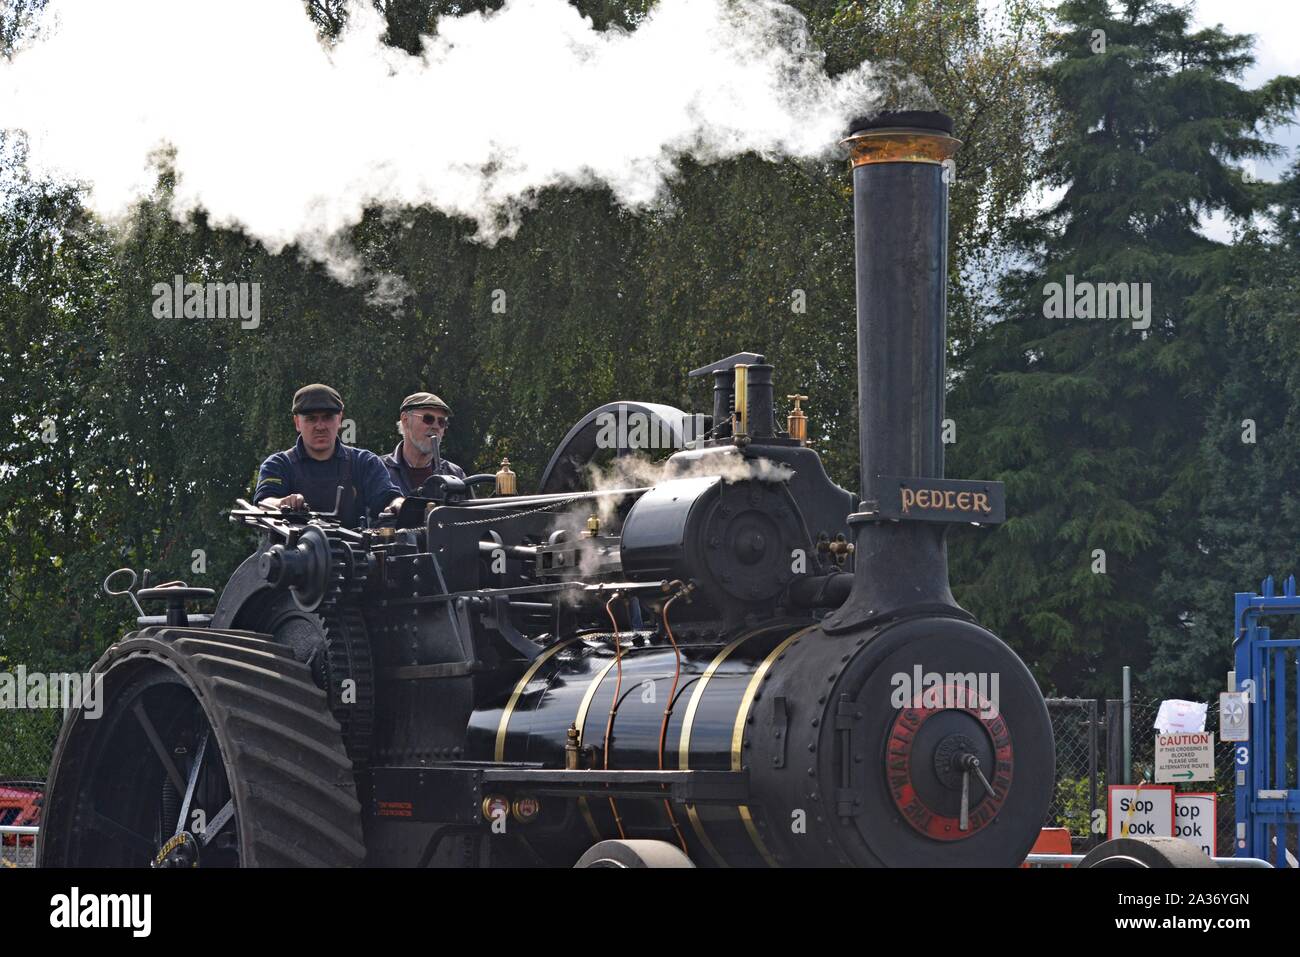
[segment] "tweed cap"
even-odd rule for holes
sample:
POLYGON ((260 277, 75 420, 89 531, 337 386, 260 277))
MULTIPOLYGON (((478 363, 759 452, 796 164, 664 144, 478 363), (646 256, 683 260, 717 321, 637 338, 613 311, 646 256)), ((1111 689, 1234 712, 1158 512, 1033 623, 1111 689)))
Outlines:
POLYGON ((400 407, 399 414, 419 408, 439 408, 451 415, 451 409, 440 397, 428 392, 417 392, 406 397, 400 407))
POLYGON ((296 392, 293 399, 292 412, 298 414, 316 411, 324 411, 339 412, 344 408, 342 399, 338 392, 328 385, 317 383, 304 386, 296 392))

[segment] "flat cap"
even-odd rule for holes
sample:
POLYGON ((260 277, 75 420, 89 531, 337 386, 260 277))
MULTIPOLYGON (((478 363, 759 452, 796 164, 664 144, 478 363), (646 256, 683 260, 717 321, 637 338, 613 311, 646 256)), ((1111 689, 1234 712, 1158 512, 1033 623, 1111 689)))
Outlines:
POLYGON ((399 414, 418 408, 440 408, 451 414, 451 408, 440 398, 432 393, 424 392, 417 392, 406 397, 400 407, 399 414))
POLYGON ((317 383, 304 386, 295 393, 292 408, 292 413, 297 414, 318 411, 329 411, 338 412, 343 410, 343 402, 338 392, 328 385, 317 383))

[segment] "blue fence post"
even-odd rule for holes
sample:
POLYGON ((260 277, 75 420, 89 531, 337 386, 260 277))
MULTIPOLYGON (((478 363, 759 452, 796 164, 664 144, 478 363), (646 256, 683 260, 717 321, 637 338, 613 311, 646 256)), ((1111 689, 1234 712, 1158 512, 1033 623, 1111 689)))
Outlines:
POLYGON ((1248 741, 1234 743, 1235 825, 1235 855, 1272 860, 1279 868, 1291 865, 1287 845, 1291 829, 1300 826, 1300 727, 1287 730, 1288 655, 1297 654, 1295 687, 1300 693, 1300 637, 1273 636, 1264 618, 1300 614, 1295 575, 1290 575, 1282 584, 1282 595, 1277 594, 1273 577, 1264 578, 1258 594, 1238 593, 1234 596, 1234 660, 1237 689, 1248 694, 1248 741), (1294 780, 1287 773, 1287 748, 1293 734, 1298 771, 1294 780))
MULTIPOLYGON (((1247 741, 1244 748, 1239 744, 1233 748, 1235 796, 1234 804, 1235 812, 1234 856, 1254 857, 1250 810, 1250 785, 1252 776, 1249 757, 1251 741, 1247 741)), ((1234 690, 1249 688, 1254 684, 1253 654, 1253 617, 1249 609, 1254 595, 1250 593, 1236 593, 1234 597, 1234 665, 1237 686, 1234 690)), ((1253 735, 1255 718, 1254 707, 1249 706, 1249 722, 1253 735)))

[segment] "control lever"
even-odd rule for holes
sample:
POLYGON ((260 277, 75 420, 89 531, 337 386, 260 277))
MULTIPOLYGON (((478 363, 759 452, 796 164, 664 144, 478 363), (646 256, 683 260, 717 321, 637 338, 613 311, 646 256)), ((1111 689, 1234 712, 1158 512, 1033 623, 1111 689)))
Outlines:
POLYGON ((281 506, 281 512, 287 514, 307 514, 322 518, 330 519, 337 518, 340 512, 341 502, 345 487, 341 485, 336 487, 336 496, 333 510, 322 512, 313 512, 310 508, 294 509, 285 506, 281 506))
POLYGON ((959 821, 959 830, 964 831, 969 830, 970 780, 972 772, 991 798, 996 797, 994 790, 980 769, 980 763, 977 756, 968 753, 961 756, 958 761, 963 770, 962 781, 962 792, 959 821))
MULTIPOLYGON (((111 572, 104 580, 101 587, 107 595, 115 597, 125 596, 129 598, 136 607, 139 617, 145 617, 145 613, 132 589, 136 584, 137 576, 133 569, 125 567, 111 572), (124 573, 130 576, 130 580, 124 589, 115 590, 109 586, 113 578, 124 573)), ((149 574, 147 568, 145 574, 149 574)))

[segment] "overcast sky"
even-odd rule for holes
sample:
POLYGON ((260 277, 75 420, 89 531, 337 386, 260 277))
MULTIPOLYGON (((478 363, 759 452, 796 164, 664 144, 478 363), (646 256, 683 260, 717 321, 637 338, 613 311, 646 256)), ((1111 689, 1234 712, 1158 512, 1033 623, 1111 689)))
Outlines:
MULTIPOLYGON (((1300 3, 1294 0, 1199 0, 1195 7, 1197 24, 1203 26, 1221 25, 1229 32, 1254 34, 1256 63, 1244 76, 1247 88, 1258 87, 1272 77, 1282 74, 1300 75, 1300 3)), ((1257 167, 1261 178, 1273 180, 1278 178, 1282 170, 1300 154, 1300 124, 1272 130, 1272 140, 1287 148, 1286 155, 1271 163, 1260 162, 1257 167)), ((1222 216, 1216 215, 1203 220, 1203 232, 1212 238, 1226 241, 1231 238, 1231 228, 1222 216)))
MULTIPOLYGON (((1258 62, 1245 76, 1246 87, 1253 88, 1280 74, 1300 74, 1300 3, 1295 0, 1199 0, 1195 7, 1197 23, 1203 26, 1221 25, 1231 33, 1250 33, 1256 36, 1255 53, 1258 62)), ((1278 171, 1296 157, 1296 150, 1300 145, 1300 126, 1295 125, 1274 131, 1274 140, 1290 148, 1286 161, 1269 165, 1261 164, 1260 171, 1265 178, 1275 178, 1278 171)))

